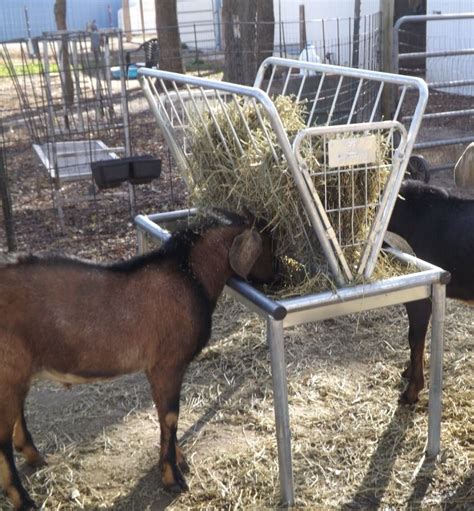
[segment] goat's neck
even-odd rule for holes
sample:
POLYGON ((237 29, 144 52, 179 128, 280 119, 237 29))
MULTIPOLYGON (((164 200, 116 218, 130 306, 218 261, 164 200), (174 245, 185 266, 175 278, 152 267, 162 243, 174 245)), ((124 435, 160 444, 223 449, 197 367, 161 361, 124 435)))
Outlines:
POLYGON ((235 236, 239 234, 243 228, 239 226, 233 228, 229 227, 212 229, 203 235, 196 243, 192 250, 190 257, 190 266, 192 271, 195 276, 203 286, 208 296, 212 301, 216 301, 223 289, 227 281, 234 273, 229 263, 229 251, 235 236))

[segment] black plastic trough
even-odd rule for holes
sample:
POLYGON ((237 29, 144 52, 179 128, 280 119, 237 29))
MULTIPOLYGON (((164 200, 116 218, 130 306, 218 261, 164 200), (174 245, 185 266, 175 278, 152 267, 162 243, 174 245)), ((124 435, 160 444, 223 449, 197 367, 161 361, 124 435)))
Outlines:
POLYGON ((104 189, 117 187, 127 181, 133 184, 143 184, 148 183, 155 179, 159 178, 161 171, 161 160, 148 155, 144 156, 138 156, 116 159, 95 161, 91 163, 91 167, 94 180, 99 189, 104 189))

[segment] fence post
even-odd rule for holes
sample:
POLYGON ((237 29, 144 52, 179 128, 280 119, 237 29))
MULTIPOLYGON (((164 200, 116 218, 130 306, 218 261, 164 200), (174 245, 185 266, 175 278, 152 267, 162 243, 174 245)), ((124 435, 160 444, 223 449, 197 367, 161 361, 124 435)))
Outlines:
POLYGON ((305 10, 305 6, 306 5, 302 4, 299 7, 299 25, 300 45, 300 49, 301 51, 306 48, 307 38, 306 29, 305 10))
POLYGON ((353 36, 352 59, 352 67, 359 68, 360 43, 360 28, 361 6, 361 0, 355 0, 354 15, 354 27, 353 36))
MULTIPOLYGON (((392 57, 393 35, 394 9, 394 2, 391 0, 380 0, 381 24, 382 33, 380 38, 382 55, 382 71, 389 72, 393 72, 391 63, 392 57)), ((382 98, 382 112, 384 119, 391 119, 398 91, 394 85, 384 87, 382 98)))
POLYGON ((122 2, 123 24, 123 28, 124 32, 127 42, 130 42, 132 39, 132 30, 130 13, 130 9, 129 0, 123 0, 122 2))
POLYGON ((16 250, 16 242, 13 224, 13 220, 11 198, 9 191, 7 175, 2 141, 0 139, 0 200, 1 198, 4 221, 6 237, 8 251, 11 252, 16 250))

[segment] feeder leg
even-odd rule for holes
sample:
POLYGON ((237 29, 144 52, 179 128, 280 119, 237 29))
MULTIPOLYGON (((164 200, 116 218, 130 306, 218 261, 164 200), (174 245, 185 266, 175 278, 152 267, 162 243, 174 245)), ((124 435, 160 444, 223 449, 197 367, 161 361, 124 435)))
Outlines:
POLYGON ((129 207, 130 209, 130 215, 132 219, 135 217, 135 209, 136 201, 135 190, 132 184, 128 182, 129 207))
POLYGON ((445 285, 435 283, 432 287, 432 327, 430 357, 430 379, 429 394, 428 417, 428 436, 426 454, 428 458, 437 456, 440 450, 441 421, 442 407, 442 384, 443 362, 444 329, 445 311, 445 297, 446 289, 445 285))
POLYGON ((61 234, 65 234, 65 224, 64 211, 62 205, 62 198, 59 189, 55 188, 53 192, 53 202, 55 203, 57 210, 59 222, 60 226, 61 234))
POLYGON ((138 255, 142 255, 148 252, 149 250, 148 244, 147 237, 146 233, 141 229, 137 227, 136 233, 137 231, 137 235, 138 255))
POLYGON ((279 464, 279 473, 281 500, 283 505, 290 506, 294 505, 294 492, 292 467, 291 444, 288 401, 288 396, 284 344, 283 325, 281 321, 276 321, 268 317, 267 326, 267 340, 270 348, 273 388, 275 417, 279 464))

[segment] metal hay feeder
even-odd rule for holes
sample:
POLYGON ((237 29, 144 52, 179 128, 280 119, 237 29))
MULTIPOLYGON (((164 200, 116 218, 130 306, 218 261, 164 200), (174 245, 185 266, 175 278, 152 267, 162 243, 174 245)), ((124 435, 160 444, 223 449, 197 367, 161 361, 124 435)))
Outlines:
MULTIPOLYGON (((306 213, 308 234, 316 235, 338 286, 336 290, 275 301, 238 278, 229 280, 226 290, 266 320, 268 341, 271 357, 275 415, 279 462, 281 498, 284 504, 293 505, 295 501, 291 455, 291 441, 284 342, 284 329, 292 326, 430 297, 433 304, 428 437, 426 456, 436 456, 440 447, 442 361, 446 273, 441 269, 400 252, 392 251, 396 257, 417 267, 418 272, 354 286, 356 275, 371 276, 417 133, 428 95, 425 83, 421 79, 378 72, 275 58, 268 58, 260 67, 253 87, 249 87, 155 70, 140 69, 142 87, 151 109, 179 167, 186 173, 194 157, 187 144, 197 123, 203 123, 205 111, 208 120, 216 122, 216 112, 222 112, 225 120, 226 105, 230 103, 252 105, 259 120, 259 127, 266 137, 275 159, 285 159, 297 188, 306 213), (320 169, 311 168, 300 149, 305 140, 320 139, 324 148, 323 172, 363 174, 380 171, 380 165, 373 165, 371 136, 384 133, 391 145, 391 163, 385 165, 388 177, 376 201, 329 209, 327 196, 316 191, 313 180, 320 169), (294 95, 296 101, 304 101, 307 108, 307 126, 290 142, 271 98, 277 94, 294 95), (343 236, 337 221, 330 221, 348 210, 374 208, 375 216, 364 239, 343 236), (392 119, 382 120, 380 102, 384 87, 393 84, 400 86, 401 94, 392 119), (406 130, 398 120, 407 89, 414 89, 418 94, 411 123, 406 130), (360 249, 360 257, 355 271, 347 265, 342 248, 349 245, 360 249), (352 147, 352 157, 336 142, 344 138, 345 148, 352 147), (275 136, 270 136, 265 117, 269 122, 275 136)), ((163 242, 170 234, 160 225, 188 218, 194 212, 185 210, 136 217, 140 253, 148 249, 147 236, 163 242)), ((234 130, 233 146, 243 149, 234 130)), ((222 136, 218 143, 225 147, 228 141, 222 136)), ((248 141, 252 143, 253 133, 249 130, 248 141)))

